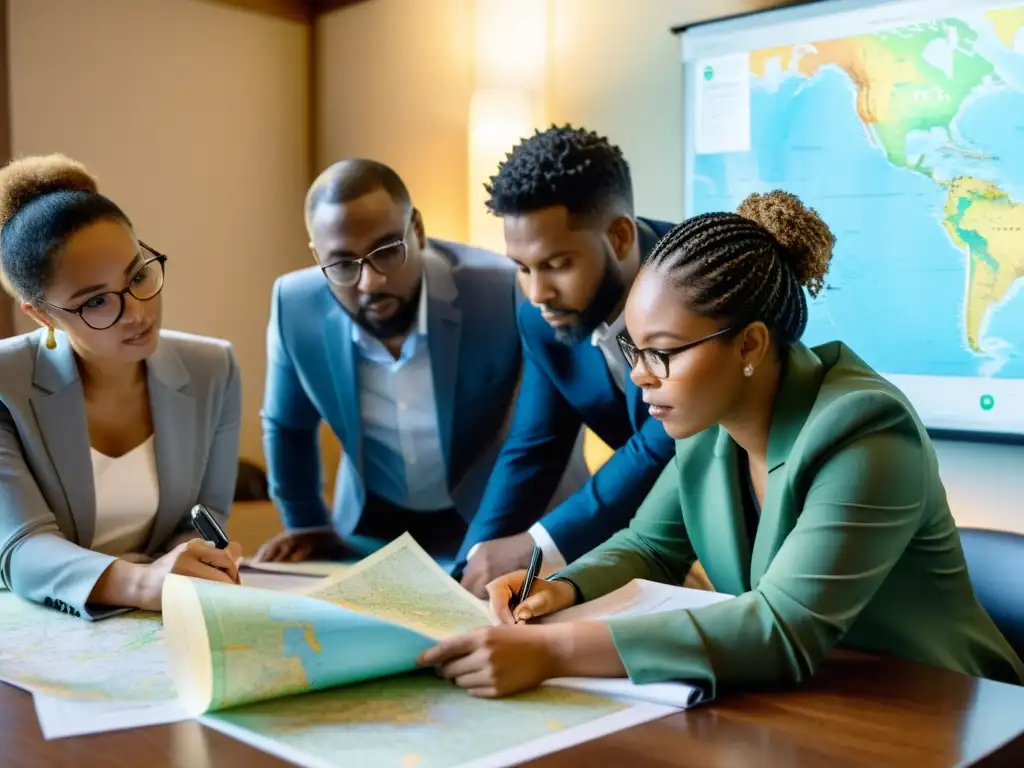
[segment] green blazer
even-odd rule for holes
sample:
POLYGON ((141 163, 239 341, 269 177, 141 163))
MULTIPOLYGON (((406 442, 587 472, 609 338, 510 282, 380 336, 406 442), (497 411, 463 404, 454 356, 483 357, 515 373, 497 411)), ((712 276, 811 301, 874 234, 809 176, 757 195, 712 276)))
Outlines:
POLYGON ((748 540, 742 494, 747 492, 739 473, 739 449, 725 430, 717 426, 677 443, 675 459, 666 468, 628 527, 557 574, 575 584, 583 600, 592 600, 638 578, 680 585, 698 557, 715 589, 737 597, 705 608, 610 620, 612 638, 633 683, 690 680, 714 697, 717 685, 770 685, 799 683, 808 678, 836 643, 1013 684, 1024 682, 1024 666, 975 598, 931 442, 906 397, 840 342, 813 348, 797 344, 788 353, 769 433, 767 488, 754 542, 748 540))

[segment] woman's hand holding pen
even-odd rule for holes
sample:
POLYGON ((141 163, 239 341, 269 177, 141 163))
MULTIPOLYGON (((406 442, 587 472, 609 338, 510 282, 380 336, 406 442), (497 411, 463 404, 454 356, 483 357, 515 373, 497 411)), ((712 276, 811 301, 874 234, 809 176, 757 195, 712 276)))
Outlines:
POLYGON ((179 545, 147 566, 140 580, 138 607, 148 610, 160 610, 163 584, 168 574, 174 574, 232 584, 239 584, 238 564, 242 555, 241 546, 235 542, 230 543, 226 549, 219 549, 202 539, 196 538, 179 545))
POLYGON ((572 606, 576 602, 575 590, 569 582, 538 579, 533 581, 529 594, 521 603, 512 608, 513 598, 517 596, 527 575, 527 571, 520 570, 496 579, 487 586, 490 607, 496 618, 504 624, 514 624, 547 615, 572 606))
POLYGON ((145 564, 117 558, 98 579, 87 602, 102 605, 125 606, 154 611, 160 611, 162 607, 162 592, 165 579, 171 573, 192 577, 232 584, 239 584, 238 567, 242 552, 239 544, 232 542, 224 549, 219 549, 202 539, 196 538, 177 545, 166 554, 150 563, 145 564))

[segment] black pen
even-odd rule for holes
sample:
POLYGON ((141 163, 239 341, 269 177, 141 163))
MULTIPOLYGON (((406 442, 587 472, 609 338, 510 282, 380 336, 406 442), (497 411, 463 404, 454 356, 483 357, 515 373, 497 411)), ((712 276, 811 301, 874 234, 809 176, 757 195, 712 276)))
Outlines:
POLYGON ((223 529, 205 506, 198 504, 191 509, 192 523, 203 539, 211 543, 218 549, 226 549, 229 544, 229 540, 223 529))
POLYGON ((532 555, 530 563, 517 595, 511 595, 509 599, 509 609, 512 611, 529 597, 534 582, 540 570, 543 559, 543 554, 540 546, 535 545, 532 555))

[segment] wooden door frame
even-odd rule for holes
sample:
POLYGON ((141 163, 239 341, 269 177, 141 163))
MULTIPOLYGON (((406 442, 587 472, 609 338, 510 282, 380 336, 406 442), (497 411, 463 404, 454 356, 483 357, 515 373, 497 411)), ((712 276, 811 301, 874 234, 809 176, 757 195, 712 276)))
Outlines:
MULTIPOLYGON (((8 24, 8 0, 0 0, 0 166, 5 165, 10 161, 12 152, 11 137, 9 43, 8 24)), ((15 299, 0 288, 0 338, 6 338, 14 335, 15 299)))

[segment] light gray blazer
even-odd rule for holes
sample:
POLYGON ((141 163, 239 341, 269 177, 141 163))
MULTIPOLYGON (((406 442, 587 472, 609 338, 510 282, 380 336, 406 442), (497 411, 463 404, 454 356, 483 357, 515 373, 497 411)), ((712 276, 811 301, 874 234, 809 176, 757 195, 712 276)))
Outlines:
MULTIPOLYGON (((0 583, 24 598, 88 620, 106 617, 116 611, 85 603, 97 580, 116 558, 90 550, 95 528, 96 501, 83 391, 74 356, 66 336, 59 332, 57 349, 46 349, 42 330, 0 341, 0 583)), ((159 555, 172 538, 191 529, 190 509, 199 502, 225 520, 233 499, 237 474, 242 385, 231 345, 224 341, 162 330, 156 351, 146 362, 159 488, 159 506, 144 554, 159 555)))

